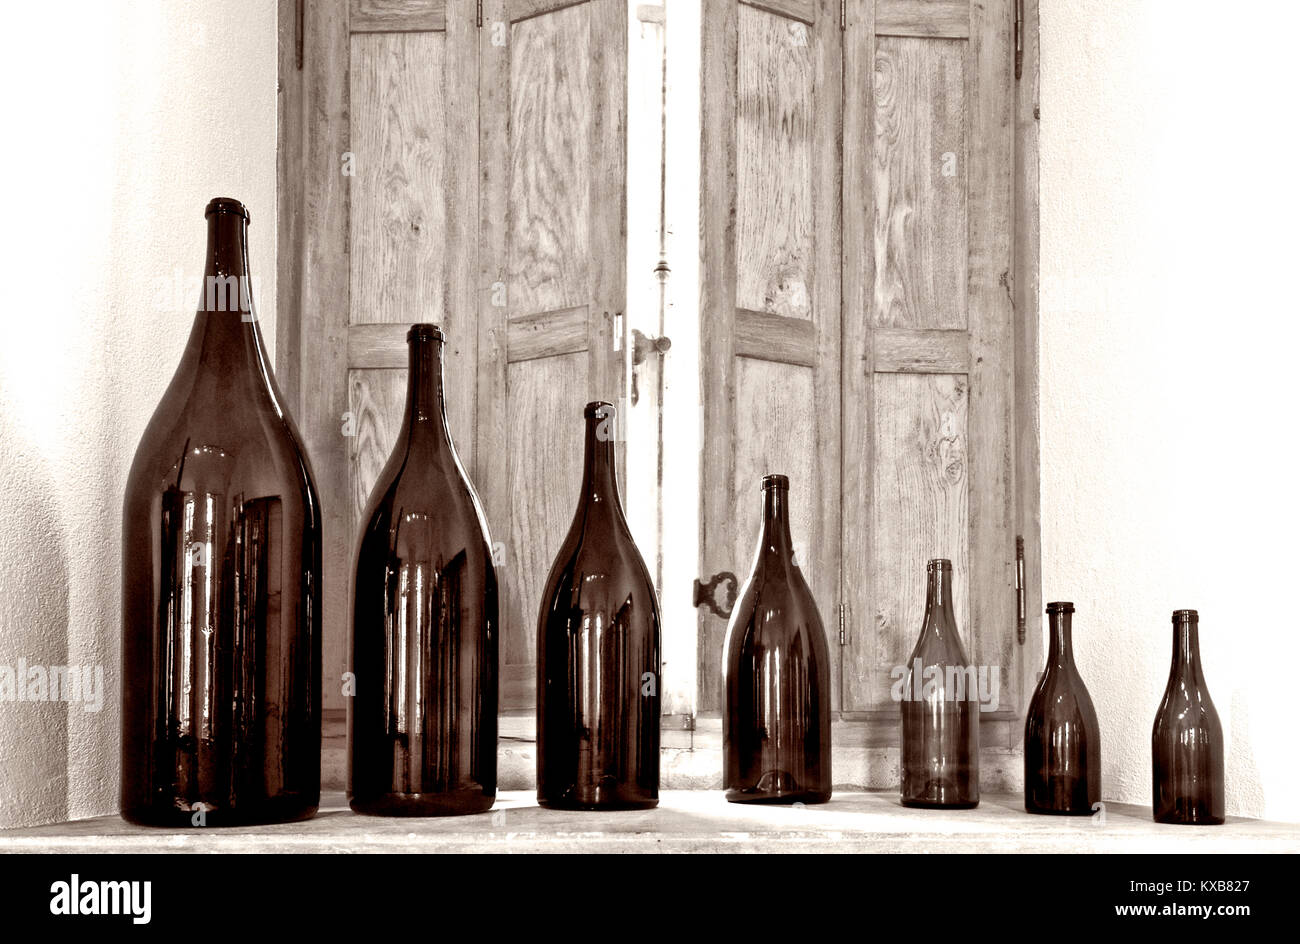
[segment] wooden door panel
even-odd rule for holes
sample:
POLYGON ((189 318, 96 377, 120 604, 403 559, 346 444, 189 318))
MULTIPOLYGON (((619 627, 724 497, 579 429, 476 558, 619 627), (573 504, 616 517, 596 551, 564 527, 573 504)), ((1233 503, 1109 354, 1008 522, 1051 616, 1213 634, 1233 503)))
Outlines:
MULTIPOLYGON (((845 196, 845 598, 848 619, 843 710, 885 720, 897 712, 890 697, 890 668, 905 663, 924 616, 924 561, 937 556, 953 559, 959 625, 973 663, 999 668, 1000 714, 982 720, 1007 725, 1019 707, 1015 622, 1011 396, 1013 359, 1009 294, 1011 202, 1009 5, 894 2, 852 4, 846 37, 845 196)), ((988 743, 1010 743, 1004 732, 989 729, 988 743)))
POLYGON ((535 706, 536 620, 545 577, 573 516, 581 479, 582 408, 589 399, 623 400, 627 349, 622 336, 625 266, 626 5, 615 0, 588 0, 578 3, 485 3, 480 55, 482 220, 480 249, 478 434, 493 458, 481 477, 487 514, 504 549, 502 564, 502 709, 530 710, 535 706))
MULTIPOLYGON (((764 473, 785 473, 791 478, 792 534, 833 644, 839 585, 839 294, 838 183, 839 49, 838 4, 827 2, 738 3, 734 0, 710 0, 703 11, 701 343, 704 453, 702 457, 703 575, 730 570, 743 580, 752 560, 760 514, 759 483, 764 473)), ((720 656, 726 620, 700 610, 698 709, 708 713, 719 709, 720 656)))

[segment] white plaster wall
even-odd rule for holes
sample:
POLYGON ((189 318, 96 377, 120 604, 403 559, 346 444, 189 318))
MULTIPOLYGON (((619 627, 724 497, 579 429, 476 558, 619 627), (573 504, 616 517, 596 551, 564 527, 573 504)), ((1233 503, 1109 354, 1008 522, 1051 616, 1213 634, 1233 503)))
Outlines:
POLYGON ((1150 803, 1150 727, 1167 678, 1171 645, 1170 612, 1180 606, 1200 609, 1202 653, 1208 685, 1226 731, 1228 812, 1300 821, 1300 743, 1296 739, 1300 616, 1296 603, 1298 571, 1295 394, 1300 325, 1295 276, 1300 258, 1295 92, 1300 81, 1294 42, 1300 31, 1300 6, 1281 0, 1251 4, 1249 23, 1225 20, 1223 6, 1197 0, 1042 0, 1041 333, 1043 573, 1045 600, 1075 600, 1077 658, 1101 715, 1105 797, 1129 802, 1150 803))
POLYGON ((119 545, 121 496, 135 445, 182 353, 198 298, 206 237, 203 208, 212 196, 235 196, 249 205, 256 299, 269 346, 274 340, 276 80, 276 6, 274 0, 83 1, 58 4, 13 4, 5 7, 5 52, 0 64, 6 96, 5 138, 0 165, 5 185, 2 260, 6 295, 0 326, 0 664, 102 665, 108 695, 99 713, 61 704, 0 701, 0 827, 110 812, 116 808, 118 723, 119 545))

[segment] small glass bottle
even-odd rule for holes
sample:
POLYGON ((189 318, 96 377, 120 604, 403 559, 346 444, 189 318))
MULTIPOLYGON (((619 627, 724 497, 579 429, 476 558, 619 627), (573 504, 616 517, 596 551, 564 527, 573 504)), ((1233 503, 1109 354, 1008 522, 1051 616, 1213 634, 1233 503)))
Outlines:
POLYGON ((1153 814, 1155 821, 1163 823, 1216 825, 1225 822, 1224 744, 1221 725, 1203 676, 1198 643, 1198 614, 1196 610, 1184 609, 1173 612, 1173 657, 1167 686, 1153 726, 1152 741, 1153 769, 1153 814))
POLYGON ((1100 733, 1094 706, 1074 662, 1071 637, 1074 606, 1071 602, 1052 602, 1047 607, 1051 634, 1046 668, 1033 694, 1027 713, 1024 740, 1024 782, 1026 811, 1033 813, 1072 815, 1089 815, 1100 800, 1100 733))
POLYGON ((901 773, 901 804, 911 807, 963 809, 979 805, 978 689, 974 669, 969 663, 957 629, 952 598, 952 565, 948 559, 935 559, 927 564, 927 603, 922 629, 908 666, 902 700, 901 773))

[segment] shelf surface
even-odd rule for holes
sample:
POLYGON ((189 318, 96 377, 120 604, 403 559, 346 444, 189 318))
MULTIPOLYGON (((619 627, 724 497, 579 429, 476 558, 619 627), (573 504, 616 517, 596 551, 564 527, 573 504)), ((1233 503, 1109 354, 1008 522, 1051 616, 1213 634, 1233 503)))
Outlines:
POLYGON ((903 809, 895 792, 837 792, 828 804, 800 808, 728 804, 720 791, 686 790, 663 792, 658 809, 632 812, 564 812, 539 809, 532 791, 503 791, 491 813, 447 818, 383 818, 352 814, 342 793, 325 793, 320 813, 313 820, 292 824, 245 828, 174 830, 135 827, 113 815, 41 827, 0 831, 0 852, 97 853, 229 852, 286 853, 441 852, 1039 852, 1063 853, 1214 852, 1300 852, 1300 825, 1233 817, 1218 827, 1167 826, 1154 823, 1148 807, 1117 803, 1105 805, 1104 818, 1026 815, 1019 795, 986 795, 977 809, 962 812, 903 809))

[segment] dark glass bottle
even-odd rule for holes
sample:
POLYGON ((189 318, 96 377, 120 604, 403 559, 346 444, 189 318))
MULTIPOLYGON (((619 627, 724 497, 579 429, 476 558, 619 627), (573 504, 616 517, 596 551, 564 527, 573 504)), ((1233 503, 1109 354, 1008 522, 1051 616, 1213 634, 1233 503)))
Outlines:
POLYGON ((1031 698, 1026 719, 1024 749, 1025 808, 1030 813, 1088 815, 1100 800, 1100 732, 1093 704, 1074 662, 1071 640, 1073 603, 1054 602, 1047 605, 1051 636, 1046 668, 1031 698))
POLYGON ((550 570, 540 606, 537 678, 538 718, 538 802, 542 807, 566 809, 639 809, 657 806, 659 776, 661 651, 660 620, 655 590, 622 511, 616 478, 612 404, 596 401, 586 405, 585 466, 578 507, 567 536, 550 570))
POLYGON ((727 801, 749 803, 819 803, 829 801, 832 791, 830 697, 830 663, 826 635, 810 589, 797 563, 788 525, 789 480, 783 475, 767 475, 762 479, 763 516, 754 563, 733 610, 723 647, 723 729, 724 785, 727 801))
POLYGON ((1153 813, 1155 821, 1164 823, 1218 825, 1225 821, 1224 743, 1221 725, 1203 677, 1198 642, 1198 614, 1196 610, 1178 610, 1173 613, 1173 658, 1168 683, 1154 723, 1152 737, 1153 771, 1153 813))
POLYGON ((978 740, 979 704, 974 669, 969 663, 957 629, 952 599, 952 565, 948 559, 935 559, 927 564, 927 600, 922 630, 908 665, 902 700, 901 766, 901 801, 904 806, 932 808, 971 808, 979 805, 979 755, 978 740))
POLYGON ((392 453, 373 489, 364 514, 355 570, 351 651, 356 690, 349 702, 349 798, 352 809, 363 814, 426 816, 474 813, 491 809, 496 793, 498 679, 498 590, 491 543, 480 502, 453 446, 444 405, 442 358, 445 335, 435 324, 416 324, 408 331, 408 388, 406 413, 392 453))
POLYGON ((142 825, 217 826, 289 821, 312 816, 319 803, 321 753, 320 507, 310 467, 268 362, 249 290, 246 236, 249 214, 237 200, 213 199, 206 208, 208 246, 203 296, 182 359, 137 448, 125 489, 123 512, 122 740, 120 801, 123 818, 142 825))

